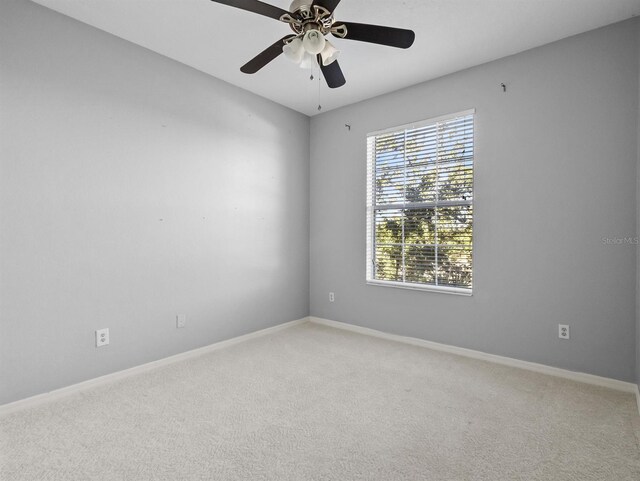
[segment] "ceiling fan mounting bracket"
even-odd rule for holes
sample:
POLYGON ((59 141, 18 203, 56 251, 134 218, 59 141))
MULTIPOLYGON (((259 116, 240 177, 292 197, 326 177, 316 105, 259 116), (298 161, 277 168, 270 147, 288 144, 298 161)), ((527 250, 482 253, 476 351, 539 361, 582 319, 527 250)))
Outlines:
POLYGON ((304 5, 298 5, 296 10, 291 13, 283 14, 279 20, 289 24, 292 30, 298 35, 303 35, 309 30, 319 30, 324 36, 332 31, 334 20, 332 12, 321 6, 317 5, 304 5))

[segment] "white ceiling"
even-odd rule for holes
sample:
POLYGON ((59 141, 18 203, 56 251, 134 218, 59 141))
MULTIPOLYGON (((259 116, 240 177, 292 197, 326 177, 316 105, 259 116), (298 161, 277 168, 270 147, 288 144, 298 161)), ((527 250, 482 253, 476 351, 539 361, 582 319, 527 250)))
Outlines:
MULTIPOLYGON (((317 114, 319 94, 323 112, 438 77, 640 14, 640 0, 342 0, 335 11, 335 19, 405 28, 415 30, 416 40, 411 49, 405 50, 341 39, 330 39, 341 51, 340 63, 348 83, 339 89, 329 89, 323 82, 320 92, 318 81, 309 81, 309 71, 301 69, 281 56, 254 75, 242 74, 239 68, 269 45, 291 32, 287 25, 273 19, 205 0, 34 0, 35 2, 142 46, 247 90, 310 116, 317 114)), ((270 0, 272 4, 288 10, 290 0, 270 0)))

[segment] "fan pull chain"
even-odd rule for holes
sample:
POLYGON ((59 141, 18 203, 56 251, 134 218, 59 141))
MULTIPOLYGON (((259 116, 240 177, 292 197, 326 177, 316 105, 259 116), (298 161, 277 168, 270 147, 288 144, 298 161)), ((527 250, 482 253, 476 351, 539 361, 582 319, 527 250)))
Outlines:
POLYGON ((321 83, 322 77, 319 72, 318 79, 318 111, 320 111, 322 110, 321 101, 321 83))

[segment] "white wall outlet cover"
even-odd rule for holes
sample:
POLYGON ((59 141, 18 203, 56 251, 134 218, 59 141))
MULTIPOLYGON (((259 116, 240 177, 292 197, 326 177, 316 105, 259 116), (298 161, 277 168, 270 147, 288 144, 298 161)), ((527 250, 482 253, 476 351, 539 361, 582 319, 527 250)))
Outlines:
POLYGON ((335 301, 335 297, 334 292, 330 292, 329 295, 329 300, 330 302, 334 302, 335 301))
POLYGON ((559 325, 559 331, 558 335, 560 339, 570 339, 570 330, 569 325, 559 325))
POLYGON ((186 314, 178 314, 176 317, 176 327, 179 328, 184 328, 186 325, 186 314))
POLYGON ((109 344, 109 330, 108 328, 104 328, 95 331, 96 339, 96 347, 101 347, 105 346, 109 344))

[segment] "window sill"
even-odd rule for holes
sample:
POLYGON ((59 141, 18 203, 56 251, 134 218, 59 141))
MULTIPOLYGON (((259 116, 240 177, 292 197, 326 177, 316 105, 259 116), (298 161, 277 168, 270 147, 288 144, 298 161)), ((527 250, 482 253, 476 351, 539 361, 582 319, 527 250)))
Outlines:
POLYGON ((367 280, 366 284, 381 287, 388 287, 413 290, 432 292, 445 294, 465 296, 472 296, 472 289, 465 289, 461 288, 416 284, 395 282, 391 281, 367 280))

